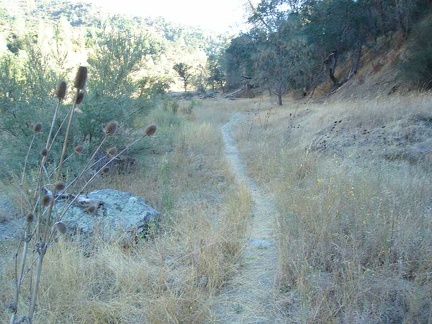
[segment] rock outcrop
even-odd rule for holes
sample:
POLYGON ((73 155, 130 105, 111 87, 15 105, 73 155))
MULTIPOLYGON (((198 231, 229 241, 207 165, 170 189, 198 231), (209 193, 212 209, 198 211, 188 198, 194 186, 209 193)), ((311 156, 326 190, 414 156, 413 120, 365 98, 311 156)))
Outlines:
MULTIPOLYGON (((71 205, 67 211, 62 217, 62 221, 67 225, 69 234, 73 237, 78 235, 85 240, 92 236, 97 235, 105 240, 116 240, 120 238, 134 238, 138 236, 146 236, 156 227, 159 220, 160 213, 147 204, 146 200, 142 197, 135 196, 129 193, 110 189, 105 189, 92 192, 81 197, 79 204, 75 203, 71 205)), ((70 203, 66 201, 61 201, 56 204, 59 211, 63 206, 70 203)))

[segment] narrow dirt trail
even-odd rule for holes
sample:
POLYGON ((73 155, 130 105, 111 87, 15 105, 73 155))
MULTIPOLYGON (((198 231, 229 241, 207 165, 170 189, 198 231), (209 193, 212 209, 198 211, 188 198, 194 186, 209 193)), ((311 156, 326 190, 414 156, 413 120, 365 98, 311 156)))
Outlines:
POLYGON ((272 196, 264 191, 248 176, 235 144, 232 133, 232 126, 241 121, 242 117, 241 113, 235 113, 227 124, 222 127, 222 131, 225 144, 226 159, 237 182, 247 186, 250 190, 252 202, 252 215, 248 240, 243 252, 242 264, 235 277, 231 280, 218 298, 215 311, 216 315, 216 323, 276 323, 281 322, 277 317, 278 312, 274 306, 274 281, 277 264, 277 247, 274 240, 273 233, 276 217, 276 210, 274 206, 272 196))

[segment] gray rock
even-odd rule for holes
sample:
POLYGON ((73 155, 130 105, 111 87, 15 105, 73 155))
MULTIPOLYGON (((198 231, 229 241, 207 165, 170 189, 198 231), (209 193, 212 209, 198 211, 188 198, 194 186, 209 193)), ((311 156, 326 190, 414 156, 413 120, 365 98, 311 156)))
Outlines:
POLYGON ((0 190, 0 241, 7 240, 14 238, 17 238, 22 224, 22 220, 18 216, 18 210, 8 195, 0 190))
POLYGON ((257 247, 258 248, 264 249, 268 248, 272 246, 272 243, 267 240, 255 238, 250 238, 249 241, 252 245, 257 247))
MULTIPOLYGON (((112 240, 124 237, 134 238, 138 235, 146 235, 156 226, 159 219, 160 213, 156 210, 149 206, 144 198, 133 195, 129 193, 110 189, 105 189, 92 192, 84 196, 90 201, 94 201, 98 202, 98 207, 92 214, 85 206, 73 204, 62 217, 62 221, 68 226, 68 233, 73 236, 79 234, 84 240, 94 235, 98 235, 106 240, 112 240)), ((57 202, 57 210, 61 210, 66 202, 57 202)))

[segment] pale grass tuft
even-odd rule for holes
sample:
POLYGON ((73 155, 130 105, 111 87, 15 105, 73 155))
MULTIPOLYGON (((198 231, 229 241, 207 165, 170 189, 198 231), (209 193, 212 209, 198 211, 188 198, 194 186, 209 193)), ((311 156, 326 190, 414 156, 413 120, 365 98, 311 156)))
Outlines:
POLYGON ((406 98, 392 97, 384 100, 329 102, 325 104, 291 105, 286 109, 274 111, 275 116, 270 119, 272 126, 265 130, 258 117, 239 124, 236 135, 241 153, 251 175, 275 193, 280 212, 277 223, 278 234, 279 260, 276 282, 278 290, 283 292, 277 299, 281 306, 290 309, 289 319, 296 322, 356 322, 409 321, 416 318, 423 322, 430 322, 430 315, 422 307, 430 308, 430 301, 421 301, 414 296, 425 296, 430 289, 418 280, 432 264, 425 259, 431 259, 432 246, 429 238, 432 224, 426 201, 430 201, 430 173, 427 156, 419 154, 415 163, 406 161, 407 153, 394 156, 402 145, 408 154, 416 154, 417 145, 428 142, 431 133, 426 125, 430 119, 430 96, 419 95, 406 98), (404 305, 416 305, 408 309, 404 305))

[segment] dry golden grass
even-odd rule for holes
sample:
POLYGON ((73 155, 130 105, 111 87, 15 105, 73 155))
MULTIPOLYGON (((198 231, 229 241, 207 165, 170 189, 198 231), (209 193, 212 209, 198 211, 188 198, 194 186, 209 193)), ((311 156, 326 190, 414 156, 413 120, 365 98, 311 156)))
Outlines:
MULTIPOLYGON (((138 159, 138 168, 130 174, 109 176, 96 182, 95 186, 124 190, 146 197, 151 205, 163 213, 160 233, 132 245, 98 243, 98 249, 89 257, 84 256, 77 245, 63 240, 47 253, 36 317, 39 323, 210 323, 216 321, 212 301, 237 272, 251 213, 249 188, 236 185, 225 161, 220 128, 236 110, 243 112, 243 121, 236 129, 237 146, 252 178, 276 196, 279 212, 277 237, 279 252, 275 293, 278 306, 286 315, 288 322, 313 323, 427 323, 432 321, 432 217, 430 209, 431 177, 428 144, 431 129, 430 96, 417 94, 411 97, 392 97, 374 100, 314 103, 288 101, 285 107, 274 106, 268 99, 226 100, 202 100, 191 110, 185 109, 189 102, 181 102, 178 115, 158 109, 136 125, 158 124, 158 133, 151 140, 150 153, 138 159)), ((13 291, 11 281, 14 268, 6 263, 1 280, 1 302, 5 306, 13 291)), ((6 310, 1 309, 0 318, 7 318, 6 310)))
MULTIPOLYGON (((210 305, 213 298, 228 281, 238 265, 238 258, 243 246, 250 213, 250 201, 247 189, 235 185, 224 158, 220 125, 229 114, 227 109, 224 115, 204 107, 196 114, 202 116, 174 116, 169 112, 156 110, 147 118, 158 123, 158 133, 149 142, 154 148, 149 155, 138 159, 139 167, 130 174, 122 175, 110 175, 95 182, 92 188, 110 188, 127 191, 147 198, 150 204, 162 212, 161 230, 148 240, 141 240, 135 245, 129 245, 94 241, 96 248, 89 256, 85 256, 77 244, 65 240, 53 246, 46 255, 37 310, 35 316, 37 323, 197 323, 212 322, 214 315, 210 305), (216 115, 220 122, 214 122, 216 115)), ((5 306, 13 294, 13 265, 6 259, 4 274, 1 278, 1 302, 5 306)), ((7 318, 7 310, 2 308, 0 318, 7 318)))
POLYGON ((328 102, 317 104, 290 104, 284 109, 274 109, 265 128, 261 122, 269 110, 259 111, 237 128, 237 138, 242 144, 240 149, 251 175, 276 194, 280 211, 279 226, 279 267, 277 280, 280 293, 280 303, 293 322, 312 323, 384 323, 393 322, 426 323, 432 321, 432 283, 431 279, 432 259, 432 216, 430 208, 431 184, 430 156, 431 152, 430 95, 415 94, 408 97, 392 97, 367 101, 328 102))

